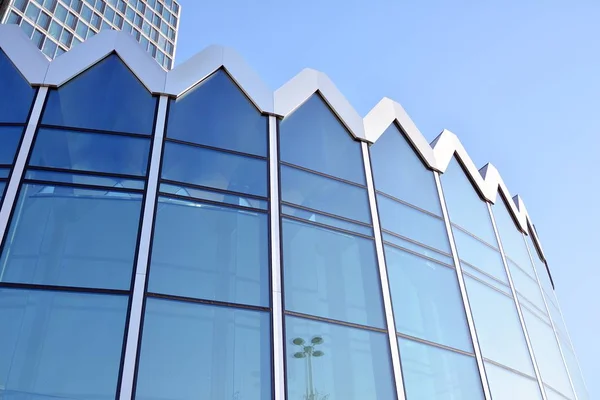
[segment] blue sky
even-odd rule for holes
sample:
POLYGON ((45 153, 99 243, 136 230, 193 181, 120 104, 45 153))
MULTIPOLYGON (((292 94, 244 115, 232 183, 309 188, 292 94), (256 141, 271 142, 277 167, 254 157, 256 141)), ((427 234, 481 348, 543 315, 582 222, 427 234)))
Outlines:
POLYGON ((600 276, 597 253, 600 242, 600 210, 597 204, 596 164, 600 142, 600 1, 430 1, 406 2, 386 0, 332 0, 274 1, 224 0, 218 1, 180 0, 183 7, 177 57, 178 64, 212 43, 235 47, 272 88, 276 89, 307 66, 327 73, 361 115, 365 115, 382 97, 387 96, 401 103, 429 141, 445 128, 456 132, 478 167, 490 161, 498 168, 511 192, 522 196, 540 235, 555 281, 558 295, 584 374, 591 398, 600 398, 597 363, 600 358, 600 276))

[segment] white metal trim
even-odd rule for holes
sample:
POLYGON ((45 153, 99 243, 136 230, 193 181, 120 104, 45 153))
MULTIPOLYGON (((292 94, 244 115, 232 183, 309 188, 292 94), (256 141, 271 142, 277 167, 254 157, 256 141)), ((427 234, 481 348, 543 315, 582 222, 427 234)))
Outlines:
POLYGON ((131 400, 132 396, 140 332, 145 288, 150 248, 151 236, 154 223, 154 212, 157 200, 157 192, 165 126, 168 101, 168 97, 160 96, 154 135, 151 158, 141 229, 135 274, 134 284, 127 336, 119 399, 124 400, 131 400))
POLYGON ((484 364, 472 314, 460 262, 455 244, 452 230, 441 184, 438 172, 434 171, 434 176, 441 206, 443 218, 450 245, 456 273, 462 299, 469 329, 476 360, 480 376, 485 398, 487 400, 492 400, 484 364))
POLYGON ((391 352, 393 371, 397 396, 398 400, 405 400, 405 391, 401 366, 398 338, 396 334, 396 327, 393 312, 390 287, 387 272, 382 237, 376 200, 374 184, 371 166, 369 149, 366 142, 361 143, 364 167, 366 176, 367 190, 372 221, 376 251, 383 301, 391 352))

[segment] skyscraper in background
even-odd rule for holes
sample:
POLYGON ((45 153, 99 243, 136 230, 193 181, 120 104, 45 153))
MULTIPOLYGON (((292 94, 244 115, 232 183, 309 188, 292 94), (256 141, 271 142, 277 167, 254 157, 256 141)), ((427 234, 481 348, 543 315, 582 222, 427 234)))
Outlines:
POLYGON ((154 58, 167 70, 172 68, 174 61, 180 12, 180 5, 175 0, 0 0, 0 14, 2 23, 20 25, 27 34, 48 58, 52 59, 104 29, 122 30, 131 33, 154 58))

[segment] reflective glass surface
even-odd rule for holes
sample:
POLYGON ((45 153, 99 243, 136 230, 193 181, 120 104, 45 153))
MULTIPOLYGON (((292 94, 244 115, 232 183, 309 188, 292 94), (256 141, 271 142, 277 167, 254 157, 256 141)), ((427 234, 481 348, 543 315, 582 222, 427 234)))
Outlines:
POLYGON ((473 351, 455 270, 388 246, 385 246, 385 255, 396 326, 397 330, 402 333, 470 352, 473 351))
POLYGON ((422 161, 407 140, 404 135, 396 125, 392 124, 374 144, 370 146, 371 161, 375 185, 375 189, 412 204, 438 215, 442 215, 439 198, 433 173, 425 167, 422 161))
POLYGON ((363 222, 371 223, 370 210, 366 189, 294 168, 281 165, 281 197, 283 201, 363 222))
POLYGON ((514 286, 517 292, 531 302, 536 306, 546 315, 546 308, 538 282, 525 273, 524 271, 509 260, 508 263, 513 281, 514 286))
POLYGON ((385 326, 378 269, 376 261, 374 242, 371 240, 322 228, 299 222, 283 219, 282 225, 283 259, 286 309, 306 314, 383 328, 385 326))
POLYGON ((377 195, 377 200, 380 219, 382 228, 443 251, 450 254, 450 248, 447 235, 446 228, 442 220, 400 203, 381 195, 377 195))
POLYGON ((459 258, 463 260, 503 282, 508 283, 508 279, 502 258, 499 252, 490 247, 459 229, 453 226, 452 230, 459 258))
POLYGON ((205 200, 222 203, 266 210, 268 209, 268 201, 224 192, 220 192, 207 189, 200 189, 184 185, 180 185, 161 183, 160 186, 160 190, 162 193, 195 198, 201 200, 205 200))
POLYGON ((31 168, 25 172, 25 179, 38 180, 76 184, 99 186, 119 188, 120 189, 124 188, 128 189, 143 190, 145 185, 144 179, 132 179, 108 176, 104 176, 81 174, 54 171, 38 170, 31 168))
POLYGON ((285 320, 286 344, 287 400, 320 399, 334 400, 367 399, 396 399, 395 390, 393 381, 388 336, 384 333, 376 332, 288 316, 285 320))
POLYGON ((9 165, 14 162, 21 138, 23 130, 23 127, 9 127, 5 126, 0 128, 0 165, 9 165))
POLYGON ((109 56, 72 80, 55 90, 50 90, 41 123, 53 125, 143 134, 152 135, 157 98, 153 97, 135 76, 115 54, 109 56))
POLYGON ((497 243, 491 220, 486 202, 482 200, 457 159, 453 157, 445 172, 440 177, 450 220, 493 246, 497 248, 497 243))
POLYGON ((280 124, 280 160, 333 176, 361 184, 366 184, 360 142, 354 140, 351 134, 319 95, 315 94, 289 116, 282 120, 280 124))
POLYGON ((213 150, 166 142, 164 149, 162 175, 163 179, 189 183, 219 189, 260 196, 267 196, 267 161, 213 150))
POLYGON ((0 197, 1 199, 3 195, 6 187, 7 183, 6 181, 0 181, 0 197))
POLYGON ((469 277, 465 277, 467 291, 481 350, 483 357, 490 359, 534 377, 534 371, 515 303, 513 299, 469 277))
POLYGON ((43 399, 50 398, 111 400, 115 398, 121 357, 128 300, 127 296, 118 296, 32 290, 0 289, 0 319, 3 323, 0 332, 0 397, 7 399, 43 399))
POLYGON ((55 285, 120 289, 129 289, 136 246, 142 199, 142 195, 65 187, 25 184, 21 189, 0 259, 1 281, 55 285))
POLYGON ((382 232, 383 242, 402 247, 404 249, 416 252, 425 256, 429 258, 432 258, 448 265, 453 265, 453 259, 451 255, 447 255, 435 250, 428 247, 425 247, 414 242, 389 233, 382 232))
POLYGON ((404 382, 407 398, 411 400, 428 400, 432 399, 457 400, 469 400, 484 399, 483 392, 475 358, 462 354, 405 339, 399 337, 399 342, 404 382))
POLYGON ((151 400, 207 399, 213 400, 232 399, 271 400, 271 381, 270 318, 269 313, 208 305, 149 298, 146 304, 135 398, 151 400))
POLYGON ((338 228, 358 233, 369 236, 373 236, 373 230, 371 227, 333 217, 315 212, 302 209, 283 204, 281 208, 282 214, 291 216, 309 221, 332 226, 338 228))
POLYGON ((107 134, 101 134, 43 128, 38 131, 29 166, 51 167, 94 172, 100 172, 142 176, 147 174, 150 140, 145 138, 138 138, 107 134))
POLYGON ((579 365, 577 359, 573 350, 567 343, 568 339, 561 339, 561 347, 563 351, 565 361, 576 392, 577 398, 579 400, 587 400, 589 397, 587 391, 579 365))
POLYGON ((533 378, 529 378, 488 362, 485 362, 485 368, 489 386, 494 400, 512 400, 517 399, 542 400, 538 382, 533 378))
POLYGON ((36 91, 29 84, 2 50, 0 50, 0 75, 3 79, 0 79, 0 93, 4 94, 0 99, 0 123, 25 123, 32 105, 36 91))
POLYGON ((236 303, 269 306, 269 298, 268 223, 266 214, 210 205, 189 201, 183 201, 160 197, 158 203, 154 233, 148 291, 152 292, 236 303))
POLYGON ((200 144, 263 156, 267 156, 267 117, 263 117, 257 109, 223 70, 219 70, 183 96, 171 101, 169 111, 168 120, 167 137, 200 144))

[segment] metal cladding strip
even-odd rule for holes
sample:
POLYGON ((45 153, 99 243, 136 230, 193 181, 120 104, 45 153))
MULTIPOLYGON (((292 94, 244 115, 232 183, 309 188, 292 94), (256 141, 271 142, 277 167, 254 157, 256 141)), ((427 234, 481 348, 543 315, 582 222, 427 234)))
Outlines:
POLYGON ((400 359, 398 340, 396 334, 395 322, 392 307, 391 295, 388 278, 383 245, 377 206, 369 152, 367 143, 361 143, 366 177, 368 196, 373 226, 375 243, 383 300, 392 359, 393 370, 397 395, 397 400, 405 400, 405 392, 400 359))
POLYGON ((434 176, 441 206, 444 221, 450 245, 458 282, 465 311, 468 325, 472 341, 472 343, 484 393, 486 400, 492 400, 490 392, 489 386, 477 335, 464 280, 462 269, 459 259, 448 214, 444 196, 438 172, 433 171, 434 176))
POLYGON ((576 400, 578 398, 572 378, 564 356, 563 350, 558 335, 557 330, 550 311, 549 307, 547 303, 546 296, 540 282, 535 263, 531 251, 524 235, 522 233, 522 238, 524 242, 527 249, 534 272, 538 286, 540 292, 543 300, 546 312, 550 321, 551 327, 555 337, 555 339, 559 349, 565 370, 567 374, 571 388, 576 400))
POLYGON ((286 396, 285 390, 284 363, 285 358, 284 347, 283 316, 281 273, 281 250, 279 187, 279 171, 277 121, 276 117, 270 115, 269 120, 269 172, 270 180, 269 184, 270 192, 270 212, 271 270, 272 311, 273 353, 274 399, 277 400, 285 400, 286 396))
POLYGON ((28 156, 32 147, 35 134, 42 112, 47 95, 48 89, 44 87, 40 87, 34 102, 33 107, 23 137, 21 145, 18 151, 10 180, 6 186, 4 200, 0 212, 0 241, 5 236, 12 209, 15 202, 21 180, 25 170, 28 156))
POLYGON ((522 330, 525 338, 527 347, 533 364, 535 374, 543 399, 547 400, 547 399, 543 384, 539 370, 535 357, 527 329, 525 323, 522 311, 515 287, 509 267, 506 258, 493 213, 490 204, 488 203, 488 210, 499 249, 504 267, 506 272, 510 287, 517 311, 522 330))
POLYGON ((160 96, 155 129, 152 150, 143 214, 133 289, 127 334, 125 354, 123 365, 119 399, 128 400, 132 398, 135 370, 140 334, 144 295, 150 250, 152 229, 154 224, 154 211, 156 206, 159 175, 168 101, 167 96, 160 96))

